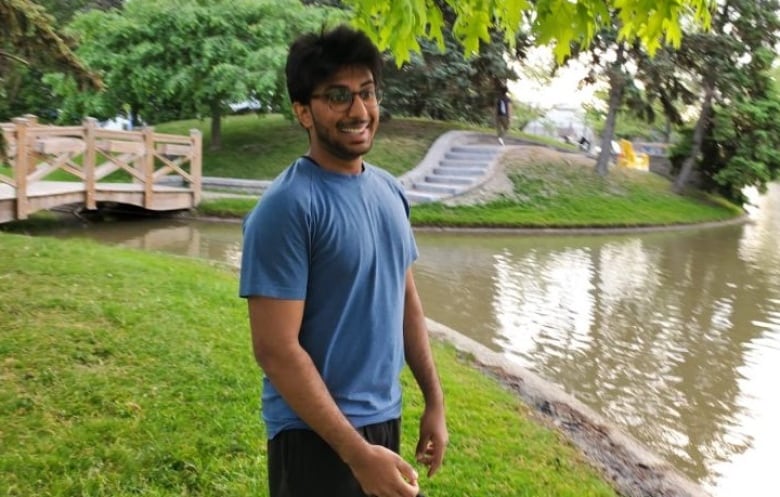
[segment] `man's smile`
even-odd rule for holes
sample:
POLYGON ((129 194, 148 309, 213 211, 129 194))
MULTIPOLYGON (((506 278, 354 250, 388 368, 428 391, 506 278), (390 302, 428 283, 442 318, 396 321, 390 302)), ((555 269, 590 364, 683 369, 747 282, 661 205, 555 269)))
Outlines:
POLYGON ((339 131, 346 133, 353 134, 359 134, 365 132, 369 126, 369 121, 357 123, 351 123, 338 126, 339 131))

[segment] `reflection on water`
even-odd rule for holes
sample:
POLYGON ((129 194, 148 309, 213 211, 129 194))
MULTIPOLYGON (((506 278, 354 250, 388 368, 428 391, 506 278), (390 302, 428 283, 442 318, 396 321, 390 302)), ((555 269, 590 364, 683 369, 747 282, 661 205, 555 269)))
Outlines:
MULTIPOLYGON (((554 381, 649 446, 717 496, 768 496, 773 484, 770 465, 780 459, 780 406, 773 383, 780 377, 780 199, 780 187, 773 185, 769 195, 759 199, 754 220, 747 225, 674 232, 612 236, 484 236, 418 233, 421 257, 416 266, 416 280, 428 315, 554 381)), ((215 259, 238 266, 240 251, 240 224, 157 221, 110 225, 62 234, 91 237, 113 243, 215 259)))
POLYGON ((46 233, 47 236, 55 236, 63 238, 86 238, 108 244, 118 245, 145 250, 163 252, 223 262, 235 268, 239 268, 241 252, 241 225, 236 222, 225 222, 215 223, 173 218, 163 219, 145 219, 141 218, 119 222, 109 222, 85 225, 79 224, 67 224, 46 233))
POLYGON ((770 495, 769 466, 780 458, 780 431, 773 421, 780 418, 780 404, 771 383, 780 377, 780 254, 780 190, 775 184, 770 195, 762 199, 758 213, 749 225, 702 230, 604 237, 466 237, 454 235, 418 235, 422 256, 417 269, 418 283, 428 315, 506 354, 569 391, 635 436, 718 496, 770 495))

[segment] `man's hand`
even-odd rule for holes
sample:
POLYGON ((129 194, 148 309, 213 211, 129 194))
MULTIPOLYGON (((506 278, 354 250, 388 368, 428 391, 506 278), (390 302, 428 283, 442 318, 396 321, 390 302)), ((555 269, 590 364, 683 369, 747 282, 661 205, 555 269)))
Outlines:
POLYGON ((420 429, 419 440, 416 449, 416 460, 429 468, 427 473, 429 477, 435 474, 441 466, 448 441, 449 441, 443 407, 426 407, 420 422, 420 429))
POLYGON ((354 459, 347 462, 365 494, 372 496, 381 497, 415 497, 419 494, 418 476, 414 468, 397 454, 389 449, 378 445, 366 444, 365 450, 361 450, 354 459))

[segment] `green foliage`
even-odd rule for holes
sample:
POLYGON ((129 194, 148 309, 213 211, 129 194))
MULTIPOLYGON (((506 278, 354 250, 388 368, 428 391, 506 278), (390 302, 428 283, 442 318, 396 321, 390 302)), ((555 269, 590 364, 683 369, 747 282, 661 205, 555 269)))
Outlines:
MULTIPOLYGON (((35 113, 46 121, 56 107, 51 89, 41 82, 41 75, 44 70, 59 70, 71 74, 80 87, 91 86, 99 89, 101 82, 74 56, 68 42, 56 28, 55 20, 39 5, 29 0, 0 0, 0 28, 3 34, 0 40, 0 122, 28 113, 35 113)), ((4 152, 3 140, 0 135, 0 160, 4 152)))
MULTIPOLYGON (((698 129, 702 130, 703 143, 695 148, 692 138, 673 152, 674 163, 679 167, 685 158, 692 155, 705 188, 716 191, 738 202, 744 200, 742 189, 746 186, 754 186, 763 191, 767 182, 777 178, 778 158, 775 151, 780 149, 780 134, 775 122, 778 109, 778 96, 771 75, 780 24, 778 13, 780 5, 777 0, 733 0, 721 6, 714 16, 712 32, 691 34, 684 39, 681 47, 674 55, 679 67, 696 75, 702 86, 714 89, 713 94, 712 117, 701 121, 698 129)), ((702 108, 702 115, 709 116, 708 109, 702 108)))
POLYGON ((517 75, 508 65, 505 55, 508 47, 498 34, 492 33, 491 42, 479 46, 479 53, 469 59, 464 56, 450 29, 444 29, 443 34, 444 51, 440 50, 433 42, 425 40, 420 41, 421 53, 411 55, 410 60, 399 67, 393 64, 386 64, 384 79, 386 90, 383 106, 394 115, 426 117, 438 120, 458 120, 483 124, 492 123, 493 109, 498 87, 506 85, 506 81, 516 79, 517 75))
MULTIPOLYGON (((452 31, 467 55, 477 54, 480 43, 490 43, 490 27, 502 33, 507 44, 512 48, 523 21, 523 16, 533 14, 531 24, 532 33, 540 45, 554 43, 557 60, 561 63, 570 52, 572 42, 587 46, 600 27, 613 25, 609 11, 617 11, 619 18, 619 38, 628 42, 641 41, 652 54, 663 44, 679 45, 681 38, 681 24, 691 22, 708 27, 713 0, 580 0, 573 2, 566 0, 537 0, 533 2, 526 0, 444 0, 457 16, 452 31)), ((370 0, 344 0, 356 13, 355 24, 369 33, 382 49, 391 49, 400 65, 408 60, 411 52, 420 52, 419 37, 435 40, 443 47, 442 12, 437 3, 429 0, 382 1, 370 0)))
POLYGON ((287 48, 294 35, 302 31, 318 29, 330 11, 280 0, 251 0, 204 2, 187 2, 176 0, 132 0, 120 11, 91 11, 77 16, 70 28, 79 43, 78 55, 103 74, 108 88, 106 92, 85 98, 77 94, 65 82, 55 86, 64 98, 65 120, 74 120, 88 114, 104 118, 119 112, 125 104, 150 123, 200 115, 218 116, 227 110, 227 103, 255 96, 265 103, 274 95, 279 96, 287 48))
POLYGON ((56 119, 56 111, 59 103, 50 87, 42 83, 42 73, 38 68, 23 65, 18 65, 6 72, 0 87, 0 121, 7 121, 14 117, 18 117, 27 114, 35 114, 42 122, 50 122, 56 119))
POLYGON ((5 64, 10 63, 33 64, 44 67, 57 68, 72 74, 82 86, 100 87, 100 82, 73 54, 66 39, 55 29, 53 19, 42 7, 30 0, 0 0, 0 24, 3 34, 0 44, 0 83, 5 72, 5 64))
MULTIPOLYGON (((706 134, 697 168, 703 188, 714 191, 739 204, 746 201, 743 189, 749 186, 757 187, 760 192, 765 192, 767 183, 780 178, 780 123, 776 116, 780 115, 780 96, 774 91, 764 98, 756 99, 740 99, 727 106, 717 106, 714 110, 714 116, 706 134)), ((672 151, 670 159, 678 169, 690 152, 692 130, 687 130, 685 137, 672 151)))

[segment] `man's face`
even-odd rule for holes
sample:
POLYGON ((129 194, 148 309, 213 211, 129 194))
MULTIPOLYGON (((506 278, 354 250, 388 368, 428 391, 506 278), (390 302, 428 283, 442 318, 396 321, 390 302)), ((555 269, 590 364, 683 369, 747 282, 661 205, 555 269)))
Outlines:
POLYGON ((310 132, 311 156, 325 167, 330 167, 332 162, 339 168, 362 166, 362 156, 370 151, 379 122, 379 107, 370 97, 376 90, 376 84, 369 69, 362 67, 347 67, 338 71, 331 79, 314 89, 307 113, 305 108, 298 115, 302 125, 310 132), (341 101, 334 100, 334 97, 340 97, 341 101), (363 96, 370 96, 365 102, 363 96))

